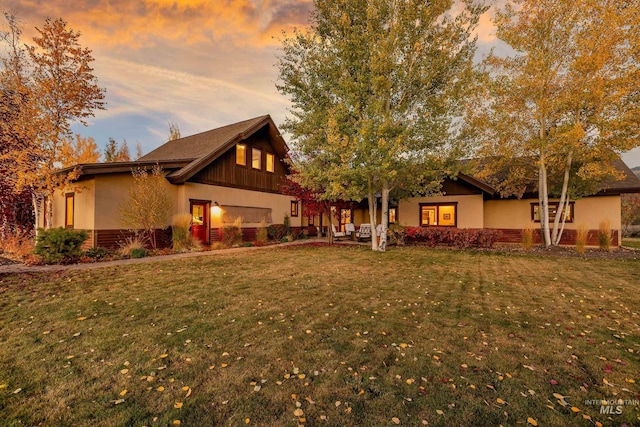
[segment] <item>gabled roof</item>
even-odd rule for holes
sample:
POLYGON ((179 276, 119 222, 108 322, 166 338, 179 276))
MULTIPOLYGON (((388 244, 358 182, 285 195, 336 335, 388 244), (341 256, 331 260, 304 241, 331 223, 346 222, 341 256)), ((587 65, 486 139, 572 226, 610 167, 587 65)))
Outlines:
POLYGON ((139 161, 187 161, 186 166, 167 175, 167 179, 173 184, 180 184, 185 182, 239 142, 246 139, 265 127, 271 140, 274 150, 279 157, 283 158, 287 157, 288 148, 273 121, 269 115, 265 115, 208 131, 198 134, 170 141, 166 143, 139 159, 139 161))
POLYGON ((249 137, 262 129, 266 129, 274 150, 279 157, 287 158, 288 148, 273 121, 269 115, 265 115, 190 136, 185 137, 168 142, 135 161, 106 163, 82 164, 63 169, 57 173, 68 173, 75 170, 79 174, 77 178, 104 174, 130 172, 134 167, 150 168, 157 163, 165 170, 169 172, 166 177, 172 184, 182 184, 239 142, 249 137))

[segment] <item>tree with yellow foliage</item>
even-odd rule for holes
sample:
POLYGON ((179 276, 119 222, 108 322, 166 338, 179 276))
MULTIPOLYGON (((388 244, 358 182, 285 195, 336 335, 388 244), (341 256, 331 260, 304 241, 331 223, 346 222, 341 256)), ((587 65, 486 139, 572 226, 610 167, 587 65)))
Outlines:
POLYGON ((498 38, 512 49, 512 55, 502 56, 492 53, 480 65, 480 75, 474 96, 467 101, 467 132, 483 161, 481 173, 506 195, 522 196, 525 191, 535 188, 538 192, 541 230, 545 246, 559 245, 566 216, 561 214, 569 205, 570 200, 595 192, 603 181, 618 177, 612 162, 621 153, 640 145, 640 91, 640 31, 640 7, 636 1, 604 0, 511 0, 494 18, 498 38), (557 197, 560 203, 554 221, 550 220, 549 197, 557 197))

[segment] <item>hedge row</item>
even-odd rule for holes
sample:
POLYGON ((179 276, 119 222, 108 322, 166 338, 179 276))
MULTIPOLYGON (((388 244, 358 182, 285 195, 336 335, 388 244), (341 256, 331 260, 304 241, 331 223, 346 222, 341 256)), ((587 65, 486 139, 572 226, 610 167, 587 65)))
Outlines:
POLYGON ((398 239, 407 244, 425 244, 431 247, 439 245, 452 246, 462 249, 474 247, 491 248, 498 240, 501 234, 496 230, 474 229, 462 229, 443 227, 405 227, 401 230, 394 230, 394 233, 398 234, 398 239))

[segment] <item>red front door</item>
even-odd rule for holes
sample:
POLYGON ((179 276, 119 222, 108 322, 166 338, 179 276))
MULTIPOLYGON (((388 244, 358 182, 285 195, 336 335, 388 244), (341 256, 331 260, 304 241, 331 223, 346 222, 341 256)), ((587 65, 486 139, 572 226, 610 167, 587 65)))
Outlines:
POLYGON ((205 202, 194 202, 191 203, 191 212, 192 216, 191 235, 202 244, 209 244, 209 203, 205 202))

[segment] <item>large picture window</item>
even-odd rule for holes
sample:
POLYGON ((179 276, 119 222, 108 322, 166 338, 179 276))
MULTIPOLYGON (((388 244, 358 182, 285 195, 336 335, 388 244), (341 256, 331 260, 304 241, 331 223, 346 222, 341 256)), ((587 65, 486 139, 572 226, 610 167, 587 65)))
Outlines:
POLYGON ((457 203, 430 204, 420 204, 420 226, 432 226, 455 227, 457 226, 457 203))
MULTIPOLYGON (((539 203, 531 203, 531 220, 535 222, 539 223, 541 219, 539 203)), ((559 207, 559 202, 549 202, 549 222, 553 222, 555 220, 559 207)), ((565 218, 566 223, 574 223, 574 202, 569 202, 569 209, 564 212, 565 218)))

